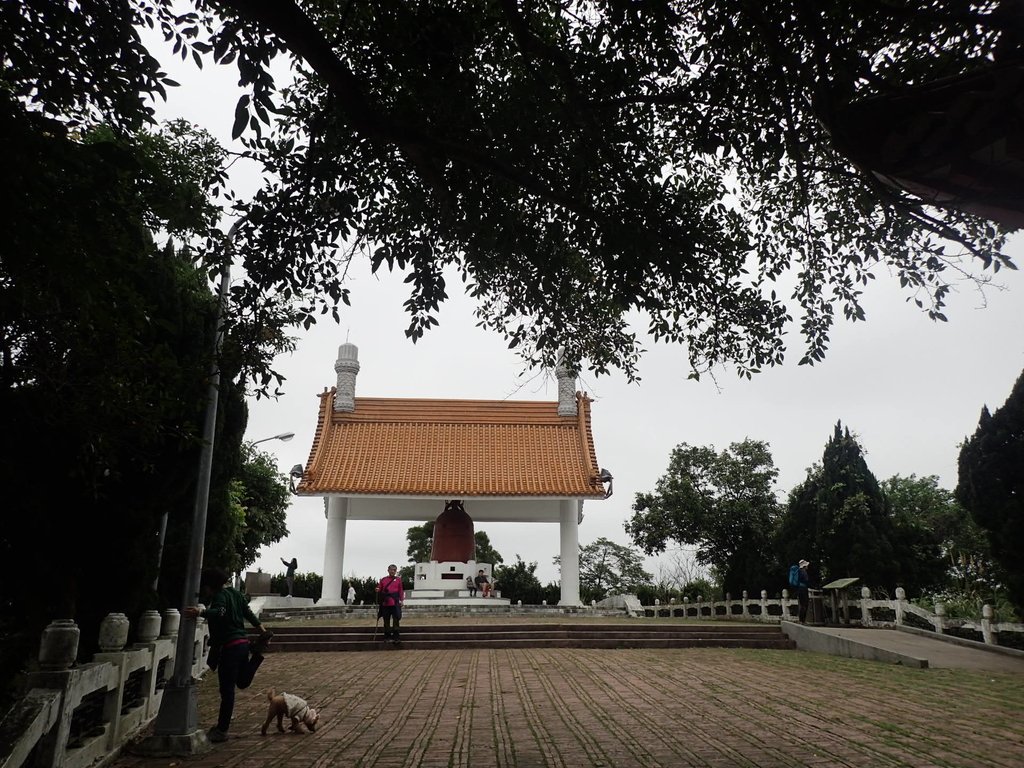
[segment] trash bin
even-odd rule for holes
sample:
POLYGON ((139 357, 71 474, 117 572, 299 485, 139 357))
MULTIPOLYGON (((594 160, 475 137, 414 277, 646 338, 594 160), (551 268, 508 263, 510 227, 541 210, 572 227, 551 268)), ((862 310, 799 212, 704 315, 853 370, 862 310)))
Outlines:
POLYGON ((807 623, 815 625, 822 625, 826 623, 825 616, 823 591, 819 589, 809 589, 809 603, 808 608, 807 623))

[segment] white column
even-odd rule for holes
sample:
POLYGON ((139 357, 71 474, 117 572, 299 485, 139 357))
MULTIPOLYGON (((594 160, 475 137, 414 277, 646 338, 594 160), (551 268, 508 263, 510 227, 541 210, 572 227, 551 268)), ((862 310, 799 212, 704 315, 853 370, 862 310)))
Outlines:
POLYGON ((328 501, 322 588, 322 593, 318 605, 325 606, 336 606, 344 604, 344 595, 342 594, 344 553, 348 508, 348 498, 330 497, 328 501))
POLYGON ((565 499, 560 502, 560 553, 561 575, 561 597, 558 605, 575 606, 581 606, 579 587, 579 540, 578 531, 581 508, 581 502, 575 499, 565 499))

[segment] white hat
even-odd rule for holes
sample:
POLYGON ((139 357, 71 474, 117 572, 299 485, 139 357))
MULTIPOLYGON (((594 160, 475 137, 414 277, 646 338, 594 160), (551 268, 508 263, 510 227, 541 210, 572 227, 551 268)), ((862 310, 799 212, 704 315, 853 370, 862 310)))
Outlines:
POLYGON ((800 568, 805 568, 810 565, 810 562, 804 559, 801 559, 798 564, 800 568))

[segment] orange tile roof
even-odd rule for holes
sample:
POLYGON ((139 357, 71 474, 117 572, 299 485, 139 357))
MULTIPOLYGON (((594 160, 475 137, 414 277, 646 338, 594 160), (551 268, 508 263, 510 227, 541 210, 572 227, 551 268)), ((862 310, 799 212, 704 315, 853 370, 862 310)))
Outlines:
POLYGON ((297 492, 303 495, 344 494, 431 496, 450 498, 487 497, 604 497, 590 425, 590 398, 577 393, 578 416, 558 416, 558 402, 356 398, 354 412, 333 411, 334 388, 321 394, 319 421, 310 456, 297 492))

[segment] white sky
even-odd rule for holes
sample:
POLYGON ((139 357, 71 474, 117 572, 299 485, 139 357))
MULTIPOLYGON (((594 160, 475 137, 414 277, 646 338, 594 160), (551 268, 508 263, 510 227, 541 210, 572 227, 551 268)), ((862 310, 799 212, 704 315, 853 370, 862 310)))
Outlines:
MULTIPOLYGON (((614 475, 614 495, 606 501, 586 503, 579 541, 585 545, 602 536, 629 545, 624 529, 635 493, 650 491, 667 466, 670 450, 681 442, 720 449, 748 437, 769 442, 778 469, 780 498, 805 476, 806 467, 819 460, 837 419, 858 436, 878 480, 897 474, 937 475, 945 488, 956 487, 959 443, 974 431, 982 405, 999 408, 1024 366, 1024 275, 1003 270, 998 277, 1007 289, 989 288, 984 299, 968 284, 949 297, 946 323, 933 323, 905 297, 894 280, 881 272, 865 301, 867 323, 836 325, 826 361, 813 367, 795 365, 802 353, 797 335, 790 334, 790 363, 746 381, 727 370, 698 382, 689 381, 683 348, 649 344, 640 365, 641 383, 630 386, 622 376, 584 377, 579 386, 593 397, 592 420, 598 461, 614 475)), ((471 305, 456 279, 449 281, 450 300, 441 308, 440 324, 415 346, 406 339, 402 303, 408 294, 400 276, 371 277, 366 266, 353 270, 351 308, 343 308, 341 327, 327 321, 300 336, 296 352, 276 359, 275 366, 287 379, 280 400, 251 400, 247 439, 256 440, 290 430, 297 436, 289 442, 270 441, 259 445, 277 458, 282 472, 307 460, 316 424, 319 392, 335 383, 333 366, 339 344, 349 341, 360 348, 356 396, 555 400, 558 392, 551 377, 523 371, 519 360, 497 336, 476 328, 471 305)), ((236 93, 233 68, 208 68, 201 73, 168 60, 170 75, 183 84, 158 111, 161 119, 183 117, 208 129, 228 146, 236 93)), ((323 572, 325 524, 322 500, 294 497, 288 516, 289 537, 263 551, 253 569, 282 572, 280 558, 297 557, 300 571, 323 572)), ((406 528, 424 522, 394 523, 351 521, 348 526, 344 574, 382 576, 389 562, 406 563, 406 528)), ((508 563, 517 555, 539 563, 537 575, 543 583, 559 578, 552 559, 559 551, 557 524, 501 524, 482 527, 508 563)), ((233 187, 244 196, 258 181, 252 169, 234 168, 233 187)), ((1024 267, 1024 237, 1017 237, 1009 252, 1024 267)), ((658 560, 650 559, 647 569, 657 574, 658 560)))

